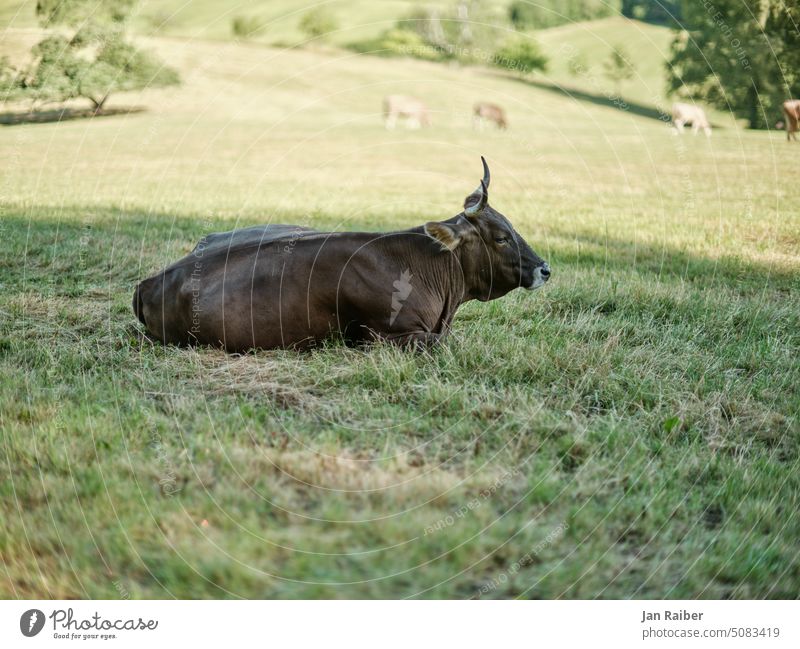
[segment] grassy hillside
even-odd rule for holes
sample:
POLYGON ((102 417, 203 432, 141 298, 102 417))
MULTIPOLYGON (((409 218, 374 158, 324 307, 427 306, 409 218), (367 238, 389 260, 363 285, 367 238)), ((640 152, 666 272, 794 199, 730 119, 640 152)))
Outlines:
MULTIPOLYGON (((800 206, 793 173, 796 151, 775 134, 724 129, 711 138, 673 137, 659 120, 560 93, 489 70, 331 53, 161 38, 149 43, 184 76, 182 88, 113 97, 112 106, 140 104, 149 110, 131 116, 2 128, 0 195, 0 459, 6 468, 0 482, 0 595, 8 597, 795 597, 800 586, 799 370, 798 257, 800 206), (187 251, 206 232, 265 222, 299 223, 324 228, 386 230, 452 216, 479 179, 481 153, 492 165, 491 201, 551 264, 554 278, 544 290, 462 308, 449 341, 429 354, 330 347, 307 354, 268 351, 233 357, 215 350, 165 348, 141 342, 129 302, 134 283, 187 251), (392 91, 420 95, 433 109, 434 126, 427 130, 386 132, 380 120, 381 98, 392 91), (494 100, 508 108, 510 131, 472 131, 469 108, 476 99, 494 100)), ((4 48, 27 38, 13 30, 4 36, 4 48)))
MULTIPOLYGON (((231 26, 233 18, 239 16, 256 18, 263 23, 264 29, 250 40, 265 43, 298 43, 306 39, 297 27, 301 17, 311 9, 322 7, 334 16, 340 28, 329 37, 330 43, 345 44, 374 37, 420 7, 449 7, 452 3, 448 0, 423 1, 419 0, 329 0, 325 3, 314 0, 234 0, 226 3, 215 0, 142 0, 132 22, 138 32, 194 38, 224 40, 233 38, 231 26)), ((35 0, 3 0, 0 4, 0 27, 7 25, 18 28, 35 26, 35 0)), ((508 5, 508 0, 493 0, 494 4, 504 7, 508 5)))
POLYGON ((398 19, 407 15, 421 4, 414 0, 383 0, 376 2, 369 0, 337 0, 323 4, 315 0, 247 0, 229 3, 220 3, 213 0, 196 0, 190 3, 180 0, 147 0, 142 4, 140 24, 142 28, 157 27, 160 33, 203 38, 231 39, 231 21, 236 16, 255 17, 263 23, 265 29, 252 40, 269 43, 293 43, 305 41, 306 37, 298 30, 298 24, 303 15, 313 8, 324 7, 337 21, 339 29, 328 38, 332 43, 343 44, 371 37, 394 25, 398 19))
POLYGON ((3 0, 0 4, 0 28, 27 28, 37 26, 35 15, 35 10, 36 2, 31 0, 3 0))
POLYGON ((636 67, 636 76, 631 81, 623 82, 622 93, 624 98, 643 103, 653 104, 655 98, 663 99, 665 90, 663 86, 664 72, 671 36, 671 29, 618 17, 561 26, 539 32, 537 36, 551 60, 547 75, 548 79, 561 84, 595 91, 599 94, 614 92, 613 84, 604 76, 603 64, 608 58, 612 48, 622 45, 631 56, 636 67), (568 60, 571 55, 583 56, 587 69, 585 74, 569 74, 568 60))
MULTIPOLYGON (((668 28, 617 17, 587 22, 580 22, 530 33, 530 37, 538 40, 549 59, 548 72, 535 75, 533 79, 556 92, 579 94, 583 100, 593 101, 599 105, 614 105, 614 85, 605 75, 603 66, 613 48, 622 44, 635 61, 636 73, 633 79, 622 84, 622 99, 633 111, 656 113, 658 108, 668 110, 672 100, 665 96, 665 71, 671 34, 668 28), (585 68, 579 74, 571 73, 569 60, 577 57, 585 68)), ((251 44, 284 46, 302 43, 306 40, 297 25, 309 8, 320 5, 311 1, 279 0, 275 1, 243 0, 231 3, 221 3, 214 0, 161 0, 157 1, 144 0, 131 24, 138 34, 170 36, 194 39, 234 40, 230 22, 237 16, 255 17, 264 29, 247 41, 251 44)), ((415 0, 337 0, 323 4, 336 18, 340 28, 326 39, 327 43, 342 46, 368 42, 422 5, 415 0)), ((11 1, 0 4, 0 25, 7 24, 17 28, 35 26, 34 13, 35 1, 11 1)), ((716 125, 729 127, 734 125, 728 116, 711 110, 710 114, 716 125)), ((496 27, 498 44, 509 35, 510 25, 506 22, 496 27)), ((508 0, 497 0, 495 4, 505 13, 508 0)), ((441 0, 442 9, 451 6, 449 0, 441 0)), ((0 44, 0 49, 7 52, 9 48, 0 44)))

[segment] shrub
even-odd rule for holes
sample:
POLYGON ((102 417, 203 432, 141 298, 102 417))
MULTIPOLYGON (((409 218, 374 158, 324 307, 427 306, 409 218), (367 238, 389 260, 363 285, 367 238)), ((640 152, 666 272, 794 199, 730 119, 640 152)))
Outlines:
POLYGON ((541 51, 536 41, 526 37, 517 36, 510 39, 494 53, 492 62, 496 66, 526 74, 536 70, 546 70, 548 59, 541 51))
POLYGON ((233 35, 239 38, 247 39, 256 35, 264 30, 264 24, 258 17, 252 16, 237 16, 232 19, 231 26, 233 35))
POLYGON ((338 29, 338 23, 335 17, 328 11, 322 8, 318 8, 307 13, 300 20, 299 27, 302 32, 312 39, 321 38, 327 34, 338 29))
POLYGON ((358 43, 353 48, 360 52, 376 54, 382 56, 406 56, 433 61, 446 59, 450 56, 441 49, 427 43, 417 32, 406 28, 396 27, 385 32, 377 38, 369 41, 358 43))
POLYGON ((604 64, 604 70, 605 74, 614 84, 617 97, 621 92, 621 82, 630 79, 635 75, 635 65, 627 51, 622 45, 618 45, 612 49, 609 58, 604 64))
POLYGON ((585 53, 579 52, 569 57, 567 62, 569 74, 573 77, 586 76, 589 72, 589 67, 588 60, 585 53))
POLYGON ((619 2, 605 2, 601 0, 530 0, 515 0, 509 5, 508 12, 509 18, 516 29, 521 31, 547 28, 578 21, 592 20, 618 14, 619 2))

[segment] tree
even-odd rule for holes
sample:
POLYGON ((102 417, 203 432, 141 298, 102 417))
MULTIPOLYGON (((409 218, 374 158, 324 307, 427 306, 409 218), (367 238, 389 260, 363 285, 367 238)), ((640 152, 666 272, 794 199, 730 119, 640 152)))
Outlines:
POLYGON ((234 36, 241 38, 248 39, 258 34, 264 30, 265 26, 262 20, 256 16, 237 16, 232 19, 231 25, 234 36))
POLYGON ((27 68, 17 71, 12 82, 3 81, 10 89, 5 99, 28 99, 34 104, 41 102, 61 102, 74 98, 85 98, 90 100, 96 112, 100 112, 111 94, 118 91, 142 89, 146 87, 171 85, 178 83, 178 73, 164 65, 154 56, 138 49, 125 39, 123 21, 134 4, 132 0, 38 0, 37 11, 40 21, 45 26, 71 27, 71 36, 61 30, 57 33, 46 37, 32 48, 32 61, 27 68))
POLYGON ((627 52, 622 45, 618 45, 612 49, 608 60, 605 61, 604 66, 605 75, 614 83, 615 88, 615 92, 618 97, 621 95, 621 83, 632 78, 635 73, 635 66, 627 52))
POLYGON ((589 67, 588 60, 584 52, 578 52, 567 58, 567 63, 570 76, 575 77, 580 77, 588 75, 589 71, 589 67))
POLYGON ((399 27, 416 31, 425 42, 442 53, 441 58, 456 59, 466 63, 475 62, 486 62, 486 54, 494 49, 498 36, 498 26, 505 22, 505 11, 495 3, 484 0, 460 0, 450 6, 440 7, 436 6, 428 7, 421 5, 407 18, 399 21, 399 27))
POLYGON ((615 3, 595 0, 513 0, 508 6, 507 12, 509 19, 517 31, 523 31, 547 28, 574 22, 593 20, 616 14, 615 3))
POLYGON ((321 38, 338 29, 338 23, 335 17, 329 12, 323 8, 317 8, 305 14, 301 19, 299 25, 300 30, 312 39, 321 38))
POLYGON ((536 70, 546 70, 548 62, 547 58, 541 51, 536 41, 528 37, 518 36, 510 39, 496 51, 493 57, 493 62, 496 66, 520 72, 526 74, 536 70))
POLYGON ((683 25, 674 32, 668 69, 668 92, 687 99, 702 100, 747 121, 751 129, 769 127, 779 114, 782 100, 800 95, 800 36, 797 29, 800 11, 795 3, 786 3, 781 0, 716 0, 709 9, 704 4, 687 1, 683 4, 683 25))

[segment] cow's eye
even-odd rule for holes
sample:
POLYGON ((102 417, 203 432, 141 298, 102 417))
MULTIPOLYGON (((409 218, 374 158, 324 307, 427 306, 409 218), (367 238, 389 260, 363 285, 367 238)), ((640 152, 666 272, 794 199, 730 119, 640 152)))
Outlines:
POLYGON ((508 243, 508 239, 506 237, 500 236, 499 237, 495 237, 495 242, 500 245, 508 243))

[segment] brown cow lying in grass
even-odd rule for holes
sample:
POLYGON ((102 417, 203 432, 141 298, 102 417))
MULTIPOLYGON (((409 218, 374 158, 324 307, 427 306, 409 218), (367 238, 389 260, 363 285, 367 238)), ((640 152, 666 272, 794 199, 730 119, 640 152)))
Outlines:
POLYGON ((318 232, 310 229, 283 225, 263 226, 205 237, 189 255, 139 284, 134 292, 133 310, 151 335, 166 343, 220 345, 233 353, 255 348, 304 348, 335 335, 350 343, 384 340, 399 344, 428 345, 446 335, 458 307, 469 300, 493 300, 516 288, 536 289, 549 280, 550 269, 514 229, 508 219, 488 205, 489 168, 483 160, 484 176, 478 188, 466 198, 463 211, 450 219, 396 232, 318 232))

